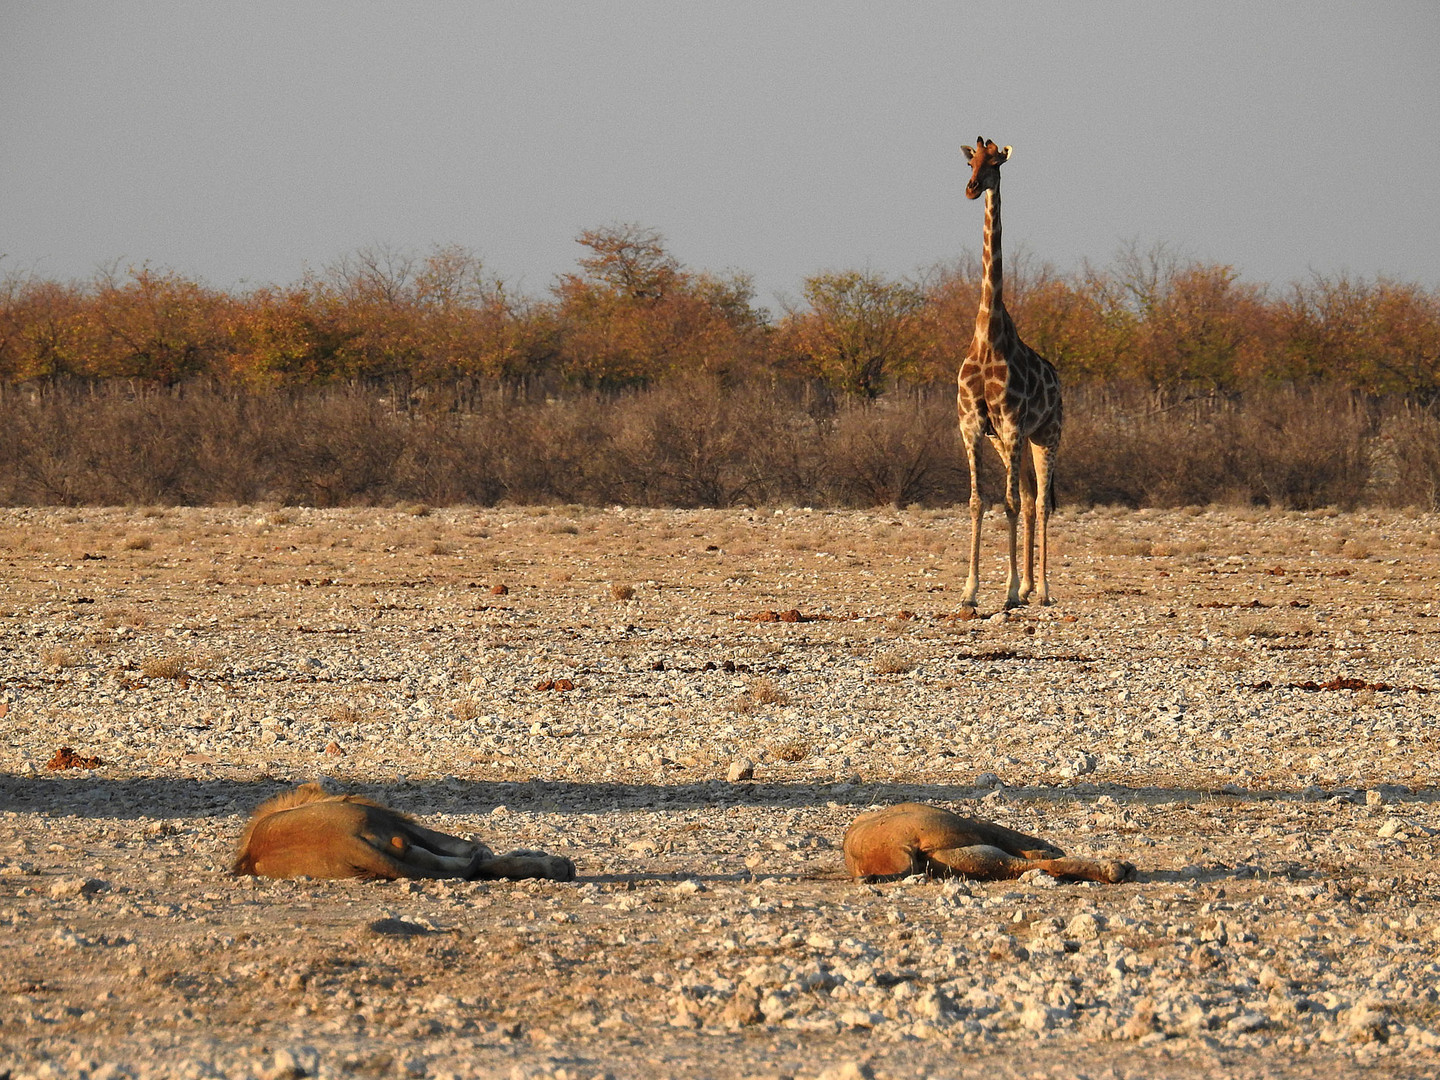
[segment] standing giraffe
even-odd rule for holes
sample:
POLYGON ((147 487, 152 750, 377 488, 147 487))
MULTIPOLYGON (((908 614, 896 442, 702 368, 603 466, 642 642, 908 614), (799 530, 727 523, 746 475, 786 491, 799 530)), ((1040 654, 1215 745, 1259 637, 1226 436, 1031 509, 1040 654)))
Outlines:
POLYGON ((979 450, 982 437, 989 437, 1006 467, 1006 508, 1009 530, 1009 572, 1005 608, 1013 608, 1025 602, 1038 585, 1038 598, 1043 605, 1051 602, 1047 578, 1047 531, 1049 512, 1053 505, 1053 466, 1061 435, 1062 409, 1059 380, 1055 368, 1021 341, 1002 300, 1000 167, 1008 158, 1012 147, 1001 148, 981 137, 975 147, 961 147, 974 172, 965 190, 971 200, 985 193, 985 214, 982 288, 973 341, 958 374, 958 412, 971 478, 971 540, 968 575, 961 605, 973 609, 977 596, 982 505, 979 489, 979 450), (1033 492, 1022 481, 1024 445, 1028 440, 1033 456, 1035 487, 1033 492), (1017 563, 1016 523, 1023 510, 1025 559, 1023 577, 1017 563), (1038 582, 1034 574, 1037 532, 1039 552, 1038 582))

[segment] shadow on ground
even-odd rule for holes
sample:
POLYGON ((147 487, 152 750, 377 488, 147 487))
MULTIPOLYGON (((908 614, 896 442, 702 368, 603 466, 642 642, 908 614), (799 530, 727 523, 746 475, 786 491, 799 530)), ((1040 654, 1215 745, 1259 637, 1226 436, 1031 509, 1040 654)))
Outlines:
MULTIPOLYGON (((653 810, 681 810, 723 806, 769 806, 789 808, 834 804, 857 807, 906 802, 977 802, 991 791, 966 784, 878 782, 729 783, 715 780, 668 785, 530 780, 525 782, 451 779, 408 780, 358 785, 326 784, 333 789, 358 792, 413 813, 484 814, 501 805, 518 811, 556 813, 601 813, 653 810)), ((148 777, 114 778, 74 772, 28 776, 0 773, 0 811, 114 819, 223 816, 248 812, 264 800, 293 784, 281 778, 148 777)), ((1301 800, 1299 792, 1280 790, 1236 791, 1090 784, 1081 788, 1025 787, 1003 788, 1006 801, 1083 802, 1106 794, 1120 803, 1199 802, 1242 804, 1276 800, 1301 800)), ((1397 802, 1432 802, 1440 798, 1440 788, 1398 797, 1397 802)), ((1357 794, 1344 788, 1331 796, 1355 802, 1357 794)))

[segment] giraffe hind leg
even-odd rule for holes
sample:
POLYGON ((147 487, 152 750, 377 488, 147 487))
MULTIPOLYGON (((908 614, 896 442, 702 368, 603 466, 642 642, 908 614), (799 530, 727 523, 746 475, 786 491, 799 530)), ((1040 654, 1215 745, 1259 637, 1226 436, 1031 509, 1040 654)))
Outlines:
POLYGON ((1054 504, 1054 462, 1057 447, 1035 444, 1032 448, 1035 472, 1036 491, 1035 504, 1035 528, 1038 563, 1037 585, 1039 602, 1046 606, 1053 602, 1048 585, 1048 519, 1054 504))
POLYGON ((1023 560, 1020 571, 1021 575, 1019 599, 1022 603, 1027 601, 1034 591, 1035 581, 1036 497, 1031 487, 1032 477, 1027 474, 1021 480, 1021 518, 1023 534, 1023 560))

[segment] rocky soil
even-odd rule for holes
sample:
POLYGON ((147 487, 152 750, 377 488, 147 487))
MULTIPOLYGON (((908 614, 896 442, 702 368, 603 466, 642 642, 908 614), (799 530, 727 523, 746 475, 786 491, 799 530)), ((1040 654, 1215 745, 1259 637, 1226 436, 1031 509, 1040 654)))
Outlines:
POLYGON ((1440 885, 1436 713, 1440 697, 1440 518, 1416 514, 1070 511, 1054 522, 1053 606, 1002 614, 1001 519, 988 519, 980 618, 958 618, 966 523, 951 511, 248 509, 3 510, 0 527, 0 1077, 384 1077, 1433 1076, 1440 1070, 1440 885), (581 876, 572 883, 256 881, 225 872, 248 810, 286 785, 313 778, 375 796, 448 831, 572 856, 581 876), (1042 835, 1077 853, 1128 858, 1141 868, 1137 883, 846 881, 838 852, 845 824, 866 806, 926 800, 1042 835))

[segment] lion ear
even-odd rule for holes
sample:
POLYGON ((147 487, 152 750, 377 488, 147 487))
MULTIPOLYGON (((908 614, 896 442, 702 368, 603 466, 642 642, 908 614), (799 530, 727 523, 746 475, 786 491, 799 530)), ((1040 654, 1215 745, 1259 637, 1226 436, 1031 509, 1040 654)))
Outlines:
POLYGON ((974 147, 967 145, 962 145, 961 149, 967 162, 971 162, 975 153, 974 147))
POLYGON ((1008 145, 1001 150, 999 157, 999 161, 1008 161, 1008 160, 1012 152, 1012 147, 1008 145))

